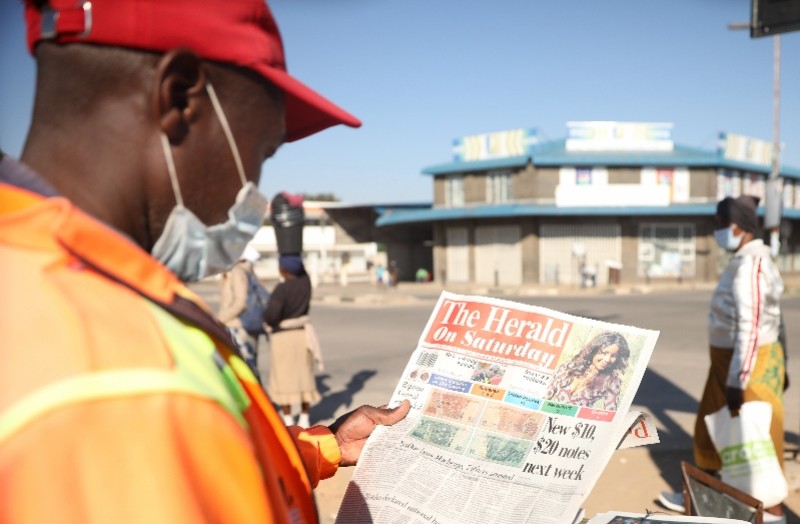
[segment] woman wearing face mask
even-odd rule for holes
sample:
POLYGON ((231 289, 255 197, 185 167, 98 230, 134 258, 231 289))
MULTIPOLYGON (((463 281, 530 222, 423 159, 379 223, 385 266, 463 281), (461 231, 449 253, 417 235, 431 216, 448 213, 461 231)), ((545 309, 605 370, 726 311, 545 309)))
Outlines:
POLYGON ((606 332, 595 337, 571 360, 559 366, 546 395, 547 400, 607 410, 616 410, 624 376, 630 357, 630 351, 626 339, 617 332, 606 332))
MULTIPOLYGON (((719 247, 733 253, 712 296, 709 315, 710 370, 696 417, 694 440, 694 458, 697 466, 711 473, 717 473, 722 467, 719 455, 709 436, 704 417, 726 406, 734 416, 744 402, 757 400, 769 402, 772 406, 770 432, 778 458, 783 468, 783 394, 785 378, 783 347, 779 341, 780 300, 783 289, 782 279, 772 260, 769 249, 759 237, 757 213, 758 198, 744 195, 736 198, 727 197, 718 203, 714 236, 719 247)), ((782 514, 781 505, 766 509, 773 516, 782 514)), ((677 507, 682 505, 679 494, 671 494, 677 507)))

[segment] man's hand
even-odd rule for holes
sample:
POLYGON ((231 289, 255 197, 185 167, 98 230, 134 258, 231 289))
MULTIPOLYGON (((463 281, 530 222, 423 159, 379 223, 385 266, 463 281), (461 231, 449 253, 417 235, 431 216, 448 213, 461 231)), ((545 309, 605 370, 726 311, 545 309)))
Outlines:
POLYGON ((403 419, 407 415, 410 408, 410 402, 406 400, 401 404, 393 409, 362 406, 338 418, 329 428, 334 435, 340 448, 341 458, 340 466, 351 466, 356 464, 367 439, 377 425, 392 425, 403 419))
POLYGON ((728 386, 726 389, 726 403, 729 410, 732 416, 738 416, 739 411, 744 401, 744 394, 743 390, 736 388, 728 386))

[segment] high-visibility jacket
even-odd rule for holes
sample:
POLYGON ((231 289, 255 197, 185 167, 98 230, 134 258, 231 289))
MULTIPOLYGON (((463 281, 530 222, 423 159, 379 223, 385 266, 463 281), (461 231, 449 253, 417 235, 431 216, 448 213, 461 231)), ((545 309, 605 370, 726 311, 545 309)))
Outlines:
POLYGON ((0 160, 0 443, 0 522, 21 524, 47 522, 74 523, 317 522, 312 487, 335 472, 341 457, 334 437, 326 427, 287 429, 245 363, 237 356, 224 331, 202 303, 176 277, 124 235, 82 212, 63 197, 40 195, 45 184, 21 164, 6 157, 0 160))

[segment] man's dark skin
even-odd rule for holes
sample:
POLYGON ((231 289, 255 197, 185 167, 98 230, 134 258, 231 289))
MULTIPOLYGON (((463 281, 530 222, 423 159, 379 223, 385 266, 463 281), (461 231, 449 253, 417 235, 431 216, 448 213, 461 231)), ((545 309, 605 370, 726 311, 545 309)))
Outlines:
MULTIPOLYGON (((32 123, 21 159, 62 194, 90 215, 114 227, 149 252, 163 230, 168 215, 176 204, 159 135, 163 131, 169 139, 185 206, 207 225, 222 223, 242 186, 230 149, 206 91, 206 80, 210 80, 218 95, 240 153, 247 179, 258 185, 262 163, 276 152, 285 138, 283 93, 250 70, 205 61, 189 49, 174 49, 162 54, 83 44, 59 45, 41 42, 36 50, 38 76, 32 123)), ((377 424, 391 425, 406 416, 411 404, 405 402, 393 410, 364 406, 343 416, 331 426, 341 450, 343 466, 355 464, 367 438, 377 424)))

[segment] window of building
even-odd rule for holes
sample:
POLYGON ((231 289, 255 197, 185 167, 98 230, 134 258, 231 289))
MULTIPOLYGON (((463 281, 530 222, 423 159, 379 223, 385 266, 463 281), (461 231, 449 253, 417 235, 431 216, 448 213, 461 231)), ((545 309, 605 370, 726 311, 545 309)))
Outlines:
POLYGON ((575 179, 575 184, 579 186, 592 185, 592 168, 576 168, 575 179))
POLYGON ((559 185, 571 187, 578 186, 603 186, 608 185, 608 170, 604 167, 561 167, 559 170, 559 185))
POLYGON ((795 200, 794 202, 795 192, 794 183, 790 180, 781 178, 782 184, 782 195, 783 205, 784 209, 791 209, 795 207, 795 200))
POLYGON ((512 177, 510 172, 490 172, 486 176, 486 201, 492 203, 502 203, 511 201, 513 197, 512 184, 512 177))
POLYGON ((800 184, 796 181, 794 184, 794 208, 800 208, 800 184))
POLYGON ((638 275, 644 277, 672 277, 677 278, 695 276, 695 225, 690 223, 672 224, 642 223, 639 229, 638 275))
POLYGON ((741 180, 736 172, 729 169, 720 169, 717 174, 717 202, 728 196, 735 197, 739 196, 741 189, 741 180), (737 186, 736 182, 738 182, 738 188, 737 186))
POLYGON ((742 177, 742 194, 760 197, 762 205, 765 195, 765 177, 756 173, 744 173, 742 177))
POLYGON ((464 205, 464 192, 463 175, 451 175, 446 177, 445 178, 445 205, 448 207, 460 207, 464 205))
POLYGON ((686 167, 666 168, 643 167, 641 171, 641 185, 650 187, 655 186, 664 190, 669 202, 674 203, 686 203, 690 201, 690 171, 686 167))

